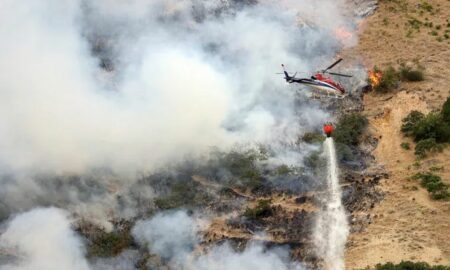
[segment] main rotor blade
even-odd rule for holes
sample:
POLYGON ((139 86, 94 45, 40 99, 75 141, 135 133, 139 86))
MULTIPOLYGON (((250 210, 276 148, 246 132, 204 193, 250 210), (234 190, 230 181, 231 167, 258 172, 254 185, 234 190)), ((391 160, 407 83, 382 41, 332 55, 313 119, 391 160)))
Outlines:
POLYGON ((351 75, 349 75, 337 73, 331 72, 326 72, 329 74, 338 76, 347 77, 354 77, 351 75))
POLYGON ((327 68, 324 70, 326 71, 332 68, 342 61, 344 59, 341 58, 339 59, 327 68))

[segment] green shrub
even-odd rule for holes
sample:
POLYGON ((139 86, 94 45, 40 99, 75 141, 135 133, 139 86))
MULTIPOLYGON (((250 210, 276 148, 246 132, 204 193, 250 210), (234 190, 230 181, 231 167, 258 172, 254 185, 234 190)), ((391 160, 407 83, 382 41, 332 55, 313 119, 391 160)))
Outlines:
POLYGON ((277 175, 281 176, 290 174, 293 170, 293 169, 288 166, 283 164, 283 165, 278 166, 275 170, 276 175, 277 175))
POLYGON ((257 161, 266 160, 268 157, 267 151, 263 149, 257 150, 250 150, 243 152, 236 151, 232 151, 226 154, 220 162, 221 165, 228 170, 235 176, 243 180, 244 184, 252 188, 257 186, 261 183, 262 174, 257 164, 257 161))
POLYGON ((401 127, 401 130, 406 136, 410 136, 414 135, 414 128, 417 123, 424 118, 425 115, 422 113, 418 111, 412 110, 402 121, 403 123, 401 127))
POLYGON ((406 142, 402 142, 400 146, 404 149, 406 150, 410 150, 410 144, 406 142))
POLYGON ((419 262, 403 261, 398 264, 394 264, 390 262, 383 264, 377 264, 375 267, 376 270, 450 270, 450 266, 439 265, 431 266, 428 263, 424 262, 419 262))
POLYGON ((415 150, 415 155, 416 155, 420 158, 425 158, 429 152, 441 152, 443 149, 442 145, 436 143, 435 139, 433 138, 429 138, 431 139, 427 139, 419 141, 416 145, 415 150))
POLYGON ((197 184, 193 181, 184 181, 182 182, 173 183, 170 187, 170 192, 165 196, 161 196, 155 199, 154 202, 157 207, 164 210, 178 208, 184 206, 202 206, 212 201, 211 195, 210 195, 197 188, 197 184))
POLYGON ((400 68, 400 78, 404 81, 412 81, 410 82, 423 81, 424 79, 424 74, 422 69, 418 68, 419 69, 414 69, 410 67, 403 64, 400 68))
POLYGON ((402 121, 401 131, 407 136, 412 136, 417 144, 415 148, 415 154, 422 158, 426 157, 428 152, 440 152, 443 148, 443 143, 450 142, 450 98, 444 103, 440 113, 429 113, 426 117, 423 113, 416 111, 411 111, 402 121))
POLYGON ((423 2, 418 5, 419 8, 429 12, 432 12, 433 10, 433 6, 427 2, 425 1, 421 1, 423 2))
POLYGON ((256 219, 266 217, 271 215, 273 211, 272 208, 270 199, 266 199, 268 200, 259 200, 254 208, 249 208, 247 207, 244 213, 244 216, 251 219, 256 219))
POLYGON ((325 161, 321 158, 320 153, 319 151, 312 151, 309 155, 304 158, 304 162, 303 160, 305 166, 314 170, 322 167, 325 165, 325 161))
POLYGON ((442 189, 444 190, 441 190, 434 192, 431 194, 431 198, 434 200, 448 200, 450 198, 450 194, 448 190, 442 189))
POLYGON ((413 132, 414 139, 416 142, 422 140, 433 138, 439 143, 446 142, 450 141, 450 125, 443 121, 443 117, 439 114, 435 113, 430 113, 419 121, 418 121, 414 127, 413 132))
POLYGON ((442 118, 443 121, 450 125, 450 98, 449 96, 444 104, 443 104, 441 112, 442 118))
POLYGON ((420 180, 420 185, 425 188, 426 188, 428 192, 429 192, 432 199, 437 200, 445 200, 449 198, 450 198, 450 194, 448 191, 448 185, 443 182, 441 177, 430 172, 425 172, 427 173, 418 173, 413 176, 412 179, 420 180))
POLYGON ((101 232, 88 244, 88 252, 89 256, 100 257, 112 257, 117 255, 125 249, 130 247, 133 242, 133 240, 129 232, 111 232, 109 233, 105 232, 101 232))
POLYGON ((333 137, 337 143, 340 143, 348 145, 354 145, 356 146, 359 142, 359 138, 367 126, 368 122, 366 117, 358 113, 351 113, 353 114, 348 114, 341 117, 338 122, 335 130, 333 134, 333 137))
MULTIPOLYGON (((398 87, 399 82, 400 78, 399 74, 394 67, 390 66, 389 67, 382 71, 382 76, 380 82, 377 86, 374 87, 374 90, 378 92, 385 93, 393 89, 398 87)), ((375 73, 380 71, 376 66, 374 69, 375 73)))
POLYGON ((325 136, 317 132, 307 132, 302 136, 301 140, 307 143, 314 144, 321 143, 325 140, 325 136))
POLYGON ((353 161, 355 158, 354 154, 351 148, 347 145, 341 143, 337 143, 336 146, 336 150, 337 158, 340 162, 349 161, 353 161))

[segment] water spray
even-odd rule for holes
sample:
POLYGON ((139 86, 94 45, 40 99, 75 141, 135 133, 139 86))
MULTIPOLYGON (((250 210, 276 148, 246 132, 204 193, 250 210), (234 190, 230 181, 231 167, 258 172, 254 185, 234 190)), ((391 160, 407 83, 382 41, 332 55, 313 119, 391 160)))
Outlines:
POLYGON ((327 135, 324 145, 324 154, 327 160, 327 172, 326 193, 324 199, 324 204, 317 217, 314 233, 314 240, 317 256, 323 260, 324 264, 324 269, 329 270, 340 270, 344 269, 344 255, 345 245, 349 230, 345 210, 342 204, 342 192, 339 183, 339 173, 334 142, 333 138, 329 136, 325 129, 330 133, 334 130, 325 124, 324 130, 327 135))

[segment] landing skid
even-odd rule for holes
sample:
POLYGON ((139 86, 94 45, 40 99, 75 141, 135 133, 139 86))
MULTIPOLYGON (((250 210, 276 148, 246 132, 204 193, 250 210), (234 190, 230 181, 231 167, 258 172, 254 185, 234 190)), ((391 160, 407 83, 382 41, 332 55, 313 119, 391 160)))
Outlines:
POLYGON ((317 100, 326 99, 342 99, 346 97, 345 95, 325 94, 327 95, 321 93, 317 93, 313 92, 311 96, 311 99, 317 100))

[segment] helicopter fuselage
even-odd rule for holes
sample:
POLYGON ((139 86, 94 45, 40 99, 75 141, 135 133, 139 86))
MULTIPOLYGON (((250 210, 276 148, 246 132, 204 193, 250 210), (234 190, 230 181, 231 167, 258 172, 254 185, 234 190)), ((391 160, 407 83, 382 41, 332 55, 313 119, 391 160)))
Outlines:
POLYGON ((292 83, 296 83, 303 84, 309 87, 319 91, 322 93, 336 95, 341 96, 345 94, 345 89, 338 83, 326 77, 319 73, 316 74, 310 78, 293 78, 291 77, 287 79, 287 82, 292 83))

